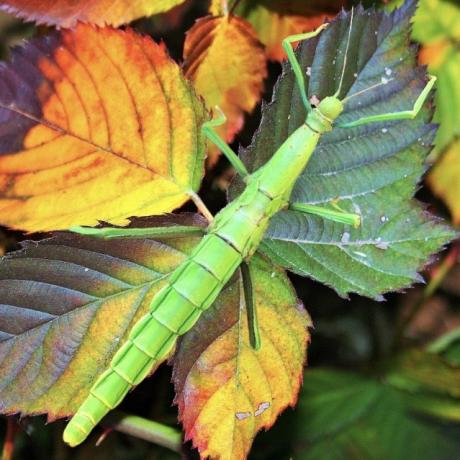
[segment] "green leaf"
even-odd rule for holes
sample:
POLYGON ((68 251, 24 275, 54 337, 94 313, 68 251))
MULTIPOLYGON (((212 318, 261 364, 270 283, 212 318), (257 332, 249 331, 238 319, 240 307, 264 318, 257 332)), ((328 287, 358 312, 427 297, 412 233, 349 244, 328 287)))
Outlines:
POLYGON ((299 460, 314 460, 318 459, 339 460, 381 460, 385 459, 398 460, 440 460, 459 457, 460 453, 460 443, 457 431, 428 419, 413 414, 406 394, 398 391, 380 380, 353 373, 319 369, 305 373, 304 389, 298 405, 295 458, 299 460))
MULTIPOLYGON (((300 275, 309 276, 331 286, 342 296, 352 292, 376 298, 383 292, 400 289, 421 278, 416 273, 430 256, 453 236, 453 232, 430 216, 412 198, 417 184, 425 169, 424 163, 435 133, 435 126, 430 124, 432 107, 429 101, 415 120, 376 123, 351 129, 335 129, 322 138, 307 167, 296 184, 290 201, 327 206, 337 200, 344 211, 362 214, 362 225, 355 229, 314 216, 291 211, 280 212, 273 220, 261 248, 274 262, 300 275)), ((357 8, 355 12, 341 96, 350 95, 379 83, 386 83, 349 101, 337 123, 351 121, 367 115, 391 112, 410 108, 426 84, 425 69, 416 66, 416 47, 409 45, 410 20, 416 5, 410 0, 403 8, 390 14, 357 8)), ((305 112, 289 66, 285 65, 283 75, 277 85, 272 103, 263 107, 262 123, 251 145, 242 155, 249 169, 253 171, 265 163, 281 144, 305 119, 305 112)), ((308 94, 320 99, 333 94, 339 86, 349 31, 350 13, 343 12, 316 38, 302 43, 298 54, 303 70, 309 75, 308 94)))
MULTIPOLYGON (((148 309, 152 298, 164 284, 165 279, 188 255, 200 238, 189 237, 156 241, 149 239, 122 238, 110 241, 67 233, 59 233, 52 238, 36 242, 26 242, 23 250, 9 254, 0 263, 0 412, 28 414, 47 413, 50 420, 74 413, 86 396, 95 379, 108 365, 113 355, 125 340, 132 326, 148 309)), ((178 219, 166 218, 143 220, 145 226, 204 224, 192 216, 178 219)))
POLYGON ((458 76, 460 72, 460 29, 458 25, 460 21, 460 7, 458 3, 446 0, 420 0, 418 9, 414 19, 413 38, 424 45, 423 52, 421 56, 423 63, 427 63, 429 72, 437 76, 437 91, 435 101, 436 109, 434 121, 440 123, 440 127, 436 136, 436 151, 440 151, 445 148, 452 139, 460 134, 460 125, 458 121, 460 116, 460 86, 458 82, 458 76))

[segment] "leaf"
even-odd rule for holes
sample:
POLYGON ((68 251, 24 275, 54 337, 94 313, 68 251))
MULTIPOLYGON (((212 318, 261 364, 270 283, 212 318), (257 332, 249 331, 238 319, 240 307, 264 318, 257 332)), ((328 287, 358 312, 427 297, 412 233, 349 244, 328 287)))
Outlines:
MULTIPOLYGON (((430 124, 432 110, 429 102, 416 120, 376 123, 351 129, 336 129, 323 136, 308 165, 295 186, 290 201, 329 206, 337 200, 344 211, 361 214, 362 225, 357 229, 314 216, 292 211, 282 211, 274 217, 261 248, 273 261, 298 274, 311 277, 331 286, 342 296, 352 292, 379 299, 381 293, 400 289, 420 279, 417 271, 433 253, 455 235, 450 229, 439 224, 412 199, 416 185, 425 169, 424 162, 435 133, 435 127, 430 124)), ((357 119, 366 115, 384 113, 411 107, 426 82, 423 68, 416 67, 416 48, 409 45, 408 30, 415 3, 409 1, 404 8, 391 14, 356 8, 341 96, 351 95, 374 84, 388 82, 379 87, 349 101, 338 123, 357 119)), ((272 104, 264 106, 262 121, 250 147, 242 155, 249 170, 253 171, 262 166, 288 136, 304 122, 306 116, 290 67, 285 65, 283 75, 277 85, 272 104)), ((301 45, 299 55, 303 70, 311 74, 308 83, 308 93, 321 99, 334 93, 339 85, 349 28, 350 13, 341 13, 320 36, 301 45)), ((234 187, 233 196, 241 189, 241 182, 234 187)))
POLYGON ((266 60, 263 49, 251 25, 243 19, 235 17, 221 17, 215 18, 208 16, 197 21, 187 34, 184 46, 184 71, 186 76, 192 80, 198 93, 204 98, 207 106, 213 109, 217 104, 225 114, 228 120, 225 126, 218 128, 218 132, 228 141, 232 141, 244 123, 244 113, 252 111, 260 99, 263 88, 263 81, 267 75, 266 60))
POLYGON ((396 460, 445 460, 458 457, 460 450, 457 428, 451 429, 430 419, 423 419, 411 412, 411 405, 406 393, 397 390, 386 384, 384 379, 377 379, 354 373, 320 369, 306 372, 304 387, 298 406, 295 438, 297 446, 295 458, 301 460, 327 459, 332 460, 346 459, 373 460, 389 459, 396 460))
MULTIPOLYGON (((5 414, 17 413, 28 414, 47 413, 50 420, 73 414, 87 395, 95 379, 107 366, 120 345, 124 343, 131 328, 148 309, 152 298, 164 284, 166 278, 188 255, 199 239, 190 237, 157 241, 149 239, 127 239, 105 240, 80 236, 61 232, 52 238, 36 242, 26 242, 23 250, 10 254, 0 262, 0 388, 1 396, 0 411, 5 414)), ((170 221, 169 225, 174 223, 191 224, 182 218, 170 221)), ((150 225, 156 225, 160 220, 150 220, 150 225)))
POLYGON ((449 146, 447 150, 438 161, 428 176, 428 183, 436 195, 443 199, 449 208, 452 215, 453 224, 460 225, 460 203, 458 198, 460 195, 460 141, 455 141, 449 146))
POLYGON ((298 303, 295 293, 283 271, 276 269, 259 257, 251 259, 251 269, 259 318, 262 345, 259 351, 252 349, 249 343, 247 324, 244 311, 240 306, 240 289, 236 282, 228 286, 212 309, 205 313, 193 330, 182 339, 174 360, 174 379, 176 391, 176 401, 187 439, 192 439, 194 446, 198 448, 202 458, 245 459, 256 433, 261 429, 271 427, 280 412, 296 403, 305 357, 305 348, 309 338, 307 327, 311 325, 308 315, 298 303))
POLYGON ((339 11, 340 7, 344 2, 335 0, 324 2, 319 1, 314 2, 294 1, 290 10, 286 10, 284 6, 276 8, 277 4, 286 3, 281 1, 269 2, 255 2, 246 0, 239 3, 234 13, 242 16, 250 22, 256 30, 260 40, 265 45, 267 57, 272 60, 276 60, 280 61, 286 58, 282 45, 282 40, 291 35, 314 30, 322 24, 328 16, 332 17, 339 11))
POLYGON ((190 192, 199 188, 203 171, 204 147, 201 126, 206 116, 204 109, 191 87, 184 79, 179 68, 167 55, 163 47, 133 32, 79 25, 74 31, 65 31, 30 41, 22 48, 14 50, 11 63, 0 66, 0 221, 2 225, 30 231, 65 229, 73 225, 96 225, 100 219, 123 226, 132 215, 143 216, 169 212, 188 200, 190 192))
POLYGON ((445 148, 452 139, 460 134, 460 129, 458 121, 460 117, 460 85, 458 85, 458 75, 460 71, 460 53, 459 49, 460 39, 460 30, 458 26, 460 19, 460 6, 454 2, 439 0, 420 0, 417 12, 414 18, 413 38, 424 45, 421 55, 421 62, 428 65, 429 72, 437 76, 437 89, 435 101, 436 109, 434 121, 440 123, 435 144, 438 152, 445 148))
POLYGON ((107 24, 117 26, 130 22, 143 16, 149 16, 167 11, 186 0, 94 0, 90 1, 84 0, 6 0, 0 5, 0 9, 13 14, 28 21, 34 21, 38 24, 55 25, 62 27, 73 27, 78 21, 96 24, 102 26, 107 24))

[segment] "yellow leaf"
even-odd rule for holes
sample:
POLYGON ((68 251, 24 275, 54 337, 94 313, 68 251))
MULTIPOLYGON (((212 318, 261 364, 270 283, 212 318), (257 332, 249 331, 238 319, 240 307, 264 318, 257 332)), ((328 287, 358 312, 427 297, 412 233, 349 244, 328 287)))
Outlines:
POLYGON ((277 417, 286 407, 295 405, 302 378, 306 346, 309 339, 308 328, 311 324, 308 315, 300 305, 285 273, 255 256, 250 263, 261 336, 261 348, 257 351, 250 346, 245 310, 241 308, 239 281, 234 283, 224 290, 212 311, 207 312, 191 332, 184 337, 174 360, 174 379, 176 390, 176 401, 187 439, 192 439, 194 446, 198 448, 203 459, 242 460, 246 458, 256 433, 263 428, 268 429, 273 425, 277 417))
POLYGON ((227 117, 228 121, 226 125, 219 129, 220 134, 229 142, 233 140, 236 134, 244 124, 244 112, 251 112, 259 100, 263 89, 263 82, 267 74, 265 57, 263 49, 251 25, 243 19, 235 17, 206 17, 197 21, 187 35, 184 47, 184 69, 186 76, 192 80, 198 93, 203 96, 208 107, 212 108, 217 105, 221 108, 227 117))
POLYGON ((92 23, 99 25, 112 25, 116 26, 130 22, 141 17, 165 12, 184 2, 185 0, 69 0, 7 0, 2 2, 0 8, 27 20, 32 20, 39 24, 57 25, 61 27, 73 27, 77 21, 92 23))
POLYGON ((428 177, 428 182, 435 194, 442 198, 448 206, 451 213, 454 224, 460 225, 460 141, 456 141, 450 146, 431 171, 428 177))
POLYGON ((29 42, 25 47, 14 52, 12 62, 0 69, 0 224, 30 231, 43 231, 68 228, 74 225, 96 225, 100 219, 123 226, 129 216, 144 216, 169 212, 188 200, 190 192, 198 189, 203 171, 204 143, 200 130, 206 113, 190 85, 184 79, 178 66, 168 57, 164 48, 132 31, 122 31, 109 28, 97 28, 81 24, 73 31, 65 31, 29 42))

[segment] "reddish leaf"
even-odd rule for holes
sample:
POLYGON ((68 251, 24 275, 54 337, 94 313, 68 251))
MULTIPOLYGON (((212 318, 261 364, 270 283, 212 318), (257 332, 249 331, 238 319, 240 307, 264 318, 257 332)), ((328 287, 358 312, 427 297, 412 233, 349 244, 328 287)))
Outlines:
POLYGON ((5 0, 0 4, 0 8, 27 20, 32 20, 40 24, 57 25, 63 27, 72 27, 78 21, 102 25, 108 24, 117 26, 126 23, 143 16, 147 16, 167 11, 186 0, 65 0, 5 0))

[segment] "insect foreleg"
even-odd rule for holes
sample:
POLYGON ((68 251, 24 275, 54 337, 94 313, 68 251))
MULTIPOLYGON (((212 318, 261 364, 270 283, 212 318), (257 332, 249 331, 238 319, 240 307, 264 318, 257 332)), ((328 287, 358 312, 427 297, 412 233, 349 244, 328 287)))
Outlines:
POLYGON ((257 309, 255 303, 250 269, 247 263, 243 261, 240 267, 242 277, 243 291, 244 298, 248 322, 249 336, 251 347, 255 350, 259 350, 261 346, 261 340, 258 322, 257 309))
POLYGON ((338 124, 335 126, 342 128, 351 128, 370 123, 385 121, 392 121, 399 120, 414 119, 420 111, 436 81, 436 76, 431 76, 427 84, 418 97, 414 104, 413 108, 409 110, 391 113, 379 114, 361 118, 352 122, 342 124, 338 124))
POLYGON ((348 213, 339 209, 340 210, 335 210, 324 207, 313 205, 306 204, 302 203, 292 203, 289 205, 289 209, 304 213, 313 214, 324 218, 330 220, 348 225, 352 225, 356 228, 360 227, 361 218, 358 214, 348 213))
POLYGON ((216 109, 219 113, 219 117, 206 122, 202 125, 202 130, 206 137, 214 143, 221 151, 226 157, 235 169, 243 178, 248 176, 249 174, 244 164, 238 156, 228 145, 217 133, 214 128, 222 125, 227 121, 226 117, 219 107, 216 107, 216 109))
POLYGON ((107 239, 123 237, 142 238, 171 238, 183 236, 200 236, 207 232, 205 229, 197 226, 178 226, 160 227, 134 228, 118 228, 114 227, 98 228, 75 226, 68 229, 72 232, 84 235, 107 239))
POLYGON ((282 41, 282 45, 287 55, 289 61, 292 67, 301 95, 302 101, 307 111, 310 112, 312 109, 311 105, 308 99, 305 87, 305 80, 302 69, 293 50, 292 43, 315 37, 317 35, 329 25, 327 24, 323 24, 318 28, 314 31, 306 33, 293 35, 287 37, 282 41))

